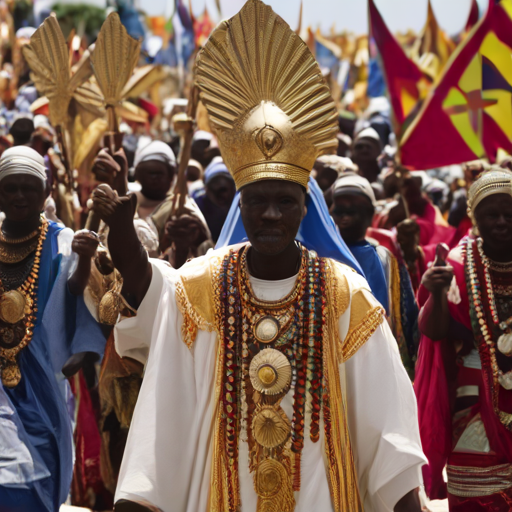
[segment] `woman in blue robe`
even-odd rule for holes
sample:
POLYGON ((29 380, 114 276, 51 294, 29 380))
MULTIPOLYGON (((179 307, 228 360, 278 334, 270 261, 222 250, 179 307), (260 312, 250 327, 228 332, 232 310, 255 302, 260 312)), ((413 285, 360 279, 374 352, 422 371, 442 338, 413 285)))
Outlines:
POLYGON ((3 381, 0 385, 0 512, 56 512, 69 494, 73 471, 72 420, 66 404, 67 382, 62 372, 63 368, 67 376, 78 369, 86 354, 95 353, 97 358, 101 356, 105 340, 98 325, 88 311, 81 296, 89 275, 91 260, 97 245, 94 235, 82 231, 74 235, 72 231, 40 217, 46 195, 46 177, 43 159, 33 149, 22 146, 5 151, 0 160, 0 208, 5 215, 0 234, 0 294, 13 290, 20 290, 40 257, 37 284, 37 310, 32 311, 35 317, 32 337, 27 345, 19 351, 13 364, 19 368, 20 378, 11 379, 13 362, 6 354, 5 349, 18 346, 3 332, 16 331, 16 324, 10 324, 2 313, 2 300, 0 296, 0 367, 3 381), (19 261, 26 252, 42 242, 40 254, 35 250, 19 261), (7 263, 17 255, 21 254, 15 264, 7 263))

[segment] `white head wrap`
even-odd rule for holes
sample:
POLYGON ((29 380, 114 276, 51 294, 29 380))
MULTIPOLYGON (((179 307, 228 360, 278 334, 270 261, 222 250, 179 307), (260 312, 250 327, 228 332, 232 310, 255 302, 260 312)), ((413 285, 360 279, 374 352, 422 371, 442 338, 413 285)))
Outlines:
POLYGON ((210 141, 213 139, 213 135, 209 132, 203 130, 199 130, 194 133, 193 138, 193 142, 199 141, 202 140, 210 141))
POLYGON ((141 162, 154 160, 166 163, 172 166, 176 166, 176 158, 170 146, 163 142, 155 140, 146 145, 137 149, 134 159, 134 167, 137 167, 141 162))
POLYGON ((356 192, 365 195, 374 206, 376 201, 375 195, 372 187, 369 181, 365 178, 357 174, 347 173, 340 176, 333 186, 333 193, 334 197, 344 194, 348 194, 356 192))
POLYGON ((370 99, 369 105, 364 115, 368 118, 375 114, 380 113, 388 116, 390 112, 390 104, 388 99, 384 96, 376 97, 370 99))
POLYGON ((362 130, 356 135, 354 140, 357 141, 363 138, 365 138, 372 139, 376 141, 381 145, 381 141, 378 133, 375 129, 371 127, 368 127, 362 130))
POLYGON ((15 146, 4 151, 0 160, 0 181, 9 175, 18 174, 25 174, 35 176, 39 178, 45 183, 47 178, 46 173, 46 169, 43 157, 33 149, 27 146, 15 146))
POLYGON ((357 167, 350 158, 333 155, 323 155, 318 157, 318 161, 324 164, 324 166, 332 169, 340 174, 344 172, 357 172, 357 167))

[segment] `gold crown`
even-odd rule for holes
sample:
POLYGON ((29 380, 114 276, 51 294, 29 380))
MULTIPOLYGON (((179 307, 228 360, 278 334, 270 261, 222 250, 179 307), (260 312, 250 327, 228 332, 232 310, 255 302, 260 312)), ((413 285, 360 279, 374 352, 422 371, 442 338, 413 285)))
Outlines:
POLYGON ((233 176, 237 189, 255 181, 275 179, 295 182, 307 188, 309 176, 317 157, 323 154, 336 151, 338 126, 336 109, 329 89, 313 56, 307 46, 295 32, 261 0, 248 0, 240 12, 229 20, 224 22, 214 31, 197 57, 195 71, 195 82, 200 92, 200 98, 207 110, 219 143, 224 162, 233 176))
POLYGON ((474 221, 474 212, 479 203, 484 199, 490 195, 504 193, 512 196, 512 172, 497 166, 493 166, 487 171, 482 173, 478 178, 471 186, 468 193, 468 205, 467 210, 469 218, 474 221))

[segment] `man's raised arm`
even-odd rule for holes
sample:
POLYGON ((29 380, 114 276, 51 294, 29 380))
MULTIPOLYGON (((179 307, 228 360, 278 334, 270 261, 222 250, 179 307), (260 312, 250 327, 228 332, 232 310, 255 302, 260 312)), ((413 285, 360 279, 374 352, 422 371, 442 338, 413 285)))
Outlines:
POLYGON ((137 308, 144 298, 150 285, 152 276, 152 267, 148 260, 147 253, 137 236, 133 221, 136 204, 136 196, 132 195, 119 198, 108 185, 102 184, 96 188, 93 194, 93 209, 109 227, 108 244, 111 257, 114 265, 123 278, 123 286, 122 293, 132 307, 137 308))

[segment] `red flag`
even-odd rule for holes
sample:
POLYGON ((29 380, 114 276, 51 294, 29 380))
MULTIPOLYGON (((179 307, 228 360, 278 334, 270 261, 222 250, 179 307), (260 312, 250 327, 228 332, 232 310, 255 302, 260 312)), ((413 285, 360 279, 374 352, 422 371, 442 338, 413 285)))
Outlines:
POLYGON ((487 156, 492 162, 499 148, 512 152, 512 0, 504 0, 497 6, 490 0, 487 14, 475 27, 470 35, 459 47, 454 54, 437 86, 431 92, 417 117, 409 127, 401 140, 401 160, 404 165, 418 169, 427 169, 469 161, 487 156))
POLYGON ((472 0, 470 11, 469 13, 467 22, 465 27, 465 31, 468 32, 472 29, 472 27, 476 25, 479 19, 479 7, 477 1, 478 0, 472 0))
POLYGON ((195 37, 195 42, 197 47, 202 47, 215 27, 215 25, 211 19, 208 12, 206 7, 202 16, 197 19, 195 17, 193 21, 195 37))
POLYGON ((400 45, 391 33, 385 23, 373 0, 369 0, 369 13, 370 33, 375 42, 378 49, 396 124, 396 131, 399 132, 402 125, 424 94, 422 89, 426 84, 423 74, 415 63, 407 57, 400 45))

